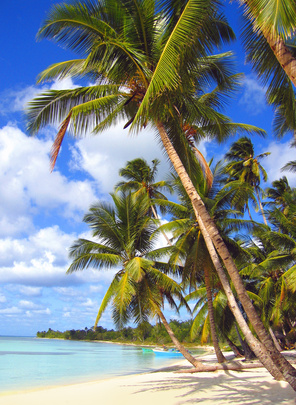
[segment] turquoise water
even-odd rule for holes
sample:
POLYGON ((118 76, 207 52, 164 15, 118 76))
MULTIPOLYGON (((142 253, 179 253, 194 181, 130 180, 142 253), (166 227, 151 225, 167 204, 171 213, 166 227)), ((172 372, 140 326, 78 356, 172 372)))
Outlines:
POLYGON ((150 353, 143 353, 140 347, 94 342, 59 340, 16 337, 0 337, 0 392, 15 391, 57 385, 85 382, 98 379, 143 372, 167 366, 175 362, 176 358, 165 359, 150 353))

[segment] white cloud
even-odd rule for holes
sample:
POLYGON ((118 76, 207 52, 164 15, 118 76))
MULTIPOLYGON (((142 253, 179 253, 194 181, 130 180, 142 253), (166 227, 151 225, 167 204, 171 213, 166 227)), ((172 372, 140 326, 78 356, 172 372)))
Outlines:
POLYGON ((89 288, 90 293, 93 293, 102 292, 102 286, 100 285, 91 285, 89 288))
POLYGON ((239 99, 239 104, 245 107, 249 114, 256 115, 262 112, 266 107, 265 91, 258 82, 258 80, 250 75, 246 75, 244 79, 244 89, 243 94, 240 100, 239 99))
POLYGON ((290 161, 295 160, 295 148, 291 148, 290 142, 282 143, 271 142, 264 150, 268 151, 272 153, 264 159, 263 165, 268 174, 268 182, 270 183, 281 178, 281 177, 286 176, 289 182, 290 186, 296 187, 296 183, 295 174, 288 171, 281 171, 281 169, 284 165, 290 161))
POLYGON ((0 314, 12 315, 21 313, 22 311, 18 307, 14 306, 12 307, 7 308, 3 309, 0 309, 0 314))
POLYGON ((24 300, 20 300, 22 301, 19 301, 19 307, 25 309, 33 309, 37 308, 37 305, 31 301, 24 300))
POLYGON ((39 287, 21 286, 19 289, 20 293, 23 295, 34 297, 41 296, 42 292, 42 289, 39 287))
POLYGON ((38 89, 34 86, 28 86, 18 90, 6 90, 1 93, 0 110, 0 114, 4 115, 4 114, 16 112, 23 111, 25 105, 34 97, 38 94, 38 89))
POLYGON ((80 293, 71 287, 55 287, 54 290, 55 291, 59 294, 60 294, 64 296, 73 297, 75 297, 80 293))
POLYGON ((71 318, 71 313, 69 312, 65 312, 64 314, 63 312, 63 317, 67 318, 71 318))
POLYGON ((30 232, 34 228, 33 216, 44 210, 48 210, 48 214, 53 210, 58 211, 60 215, 70 218, 76 218, 77 214, 80 221, 82 215, 96 198, 93 188, 93 184, 88 180, 69 180, 58 171, 49 172, 49 159, 48 155, 52 142, 26 136, 20 129, 8 125, 0 130, 0 193, 1 197, 0 204, 1 215, 0 222, 0 235, 14 235, 25 231, 30 232))
POLYGON ((1 294, 0 295, 0 303, 5 303, 7 300, 5 296, 1 294))
MULTIPOLYGON (((73 80, 69 77, 61 80, 54 80, 54 81, 50 88, 52 90, 62 90, 73 89, 79 87, 78 85, 74 84, 73 80)), ((39 92, 41 91, 39 90, 38 90, 39 92)))
MULTIPOLYGON (((68 265, 68 248, 73 242, 74 236, 63 233, 57 226, 45 228, 32 235, 27 238, 13 240, 12 238, 0 239, 0 264, 3 266, 14 265, 20 262, 24 264, 31 265, 33 260, 42 258, 56 264, 64 265, 68 265)), ((36 294, 39 294, 38 290, 35 290, 36 294)), ((29 290, 26 294, 30 294, 29 290)), ((30 293, 34 294, 34 290, 30 293)))
POLYGON ((57 90, 72 89, 78 87, 78 86, 74 84, 71 78, 66 78, 62 80, 54 80, 51 86, 47 85, 38 86, 28 86, 24 88, 15 90, 6 90, 0 93, 0 114, 4 115, 8 113, 23 112, 29 102, 35 97, 39 94, 47 90, 57 90))
POLYGON ((45 315, 51 315, 51 312, 49 308, 45 308, 47 309, 34 310, 35 315, 36 314, 45 315))
POLYGON ((88 297, 86 301, 82 301, 81 305, 85 307, 92 307, 92 308, 97 306, 98 305, 97 302, 96 302, 89 298, 88 297))
POLYGON ((147 128, 139 133, 138 136, 130 136, 128 130, 123 130, 124 123, 120 123, 101 134, 85 138, 78 141, 72 151, 72 155, 71 164, 73 169, 77 169, 81 168, 92 176, 99 184, 102 192, 108 193, 113 190, 114 185, 119 181, 119 177, 118 172, 120 168, 124 167, 127 161, 140 157, 144 158, 150 164, 153 159, 157 158, 162 161, 158 169, 159 175, 162 179, 169 171, 169 167, 152 130, 147 128))

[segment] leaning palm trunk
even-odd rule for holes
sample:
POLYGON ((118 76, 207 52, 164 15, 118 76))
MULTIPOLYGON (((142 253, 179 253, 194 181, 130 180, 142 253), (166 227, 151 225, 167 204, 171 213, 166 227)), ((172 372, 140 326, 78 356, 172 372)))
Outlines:
POLYGON ((158 310, 157 313, 161 320, 164 326, 172 341, 183 356, 196 368, 203 368, 203 364, 199 361, 194 358, 185 348, 179 341, 170 327, 164 315, 161 310, 158 310))
POLYGON ((237 357, 244 357, 242 353, 238 347, 226 336, 225 337, 227 342, 232 351, 234 352, 236 358, 237 357))
POLYGON ((241 312, 234 296, 227 277, 222 266, 214 246, 204 225, 200 219, 199 221, 199 225, 203 234, 206 245, 216 270, 228 300, 229 306, 238 324, 248 343, 258 358, 270 373, 275 379, 279 380, 283 379, 283 375, 279 369, 275 364, 268 352, 265 346, 255 338, 250 329, 241 312))
POLYGON ((256 357, 254 353, 250 348, 250 347, 247 342, 246 342, 244 338, 243 340, 240 334, 236 323, 235 326, 235 327, 237 334, 239 340, 242 348, 244 352, 245 359, 248 360, 252 360, 256 357))
POLYGON ((204 267, 204 274, 206 290, 208 307, 208 312, 210 327, 212 341, 217 359, 219 363, 222 363, 226 361, 226 360, 219 346, 218 336, 217 336, 215 324, 214 313, 212 298, 212 293, 210 280, 209 271, 206 265, 204 267))
MULTIPOLYGON (((171 241, 168 237, 166 233, 161 229, 161 232, 162 234, 166 240, 169 246, 172 246, 172 242, 171 241)), ((152 204, 152 206, 151 207, 153 215, 156 220, 160 220, 159 219, 158 215, 155 209, 152 204)), ((178 262, 180 266, 184 266, 183 265, 180 259, 178 259, 178 262)))
POLYGON ((269 332, 277 349, 278 351, 282 351, 282 349, 279 343, 278 342, 276 337, 274 333, 272 328, 270 326, 269 328, 269 332))
POLYGON ((211 257, 228 299, 230 307, 240 327, 250 346, 258 358, 273 376, 278 379, 284 376, 287 382, 296 390, 296 379, 292 374, 296 371, 291 365, 276 349, 270 336, 265 329, 245 289, 237 269, 215 225, 207 211, 201 199, 193 185, 183 165, 170 140, 162 123, 158 122, 157 126, 162 142, 171 161, 190 199, 194 209, 196 217, 208 249, 211 257), (226 275, 223 269, 215 249, 216 248, 222 259, 237 292, 239 298, 248 316, 250 321, 263 344, 261 344, 252 334, 248 326, 239 309, 234 296, 232 292, 226 275))
MULTIPOLYGON (((153 205, 151 205, 151 208, 153 215, 156 220, 159 220, 159 217, 153 205)), ((169 245, 171 246, 172 244, 170 240, 166 234, 162 229, 161 231, 162 235, 164 236, 168 244, 169 245)))
POLYGON ((258 189, 256 187, 256 193, 260 209, 260 210, 262 214, 265 225, 267 226, 267 222, 263 207, 260 197, 258 189))
POLYGON ((262 33, 267 41, 275 56, 285 72, 291 81, 296 88, 296 60, 290 51, 285 44, 284 40, 278 35, 273 35, 262 30, 262 33))

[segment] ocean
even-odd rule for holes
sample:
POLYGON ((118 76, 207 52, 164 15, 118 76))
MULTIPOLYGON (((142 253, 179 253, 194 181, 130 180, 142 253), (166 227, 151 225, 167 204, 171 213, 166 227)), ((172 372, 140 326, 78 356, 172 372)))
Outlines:
POLYGON ((40 339, 29 337, 0 337, 0 393, 6 392, 28 390, 52 386, 78 383, 124 375, 144 372, 164 367, 174 363, 179 359, 158 357, 151 353, 143 353, 140 347, 107 343, 46 339, 40 339))

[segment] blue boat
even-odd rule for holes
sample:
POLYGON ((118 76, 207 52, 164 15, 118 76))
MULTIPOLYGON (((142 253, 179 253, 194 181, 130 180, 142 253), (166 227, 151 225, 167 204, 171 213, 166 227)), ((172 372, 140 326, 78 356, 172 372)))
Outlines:
POLYGON ((149 354, 153 353, 153 350, 149 348, 142 348, 142 352, 145 353, 151 353, 149 354))
POLYGON ((153 353, 157 355, 170 356, 184 356, 176 349, 152 349, 153 353))

